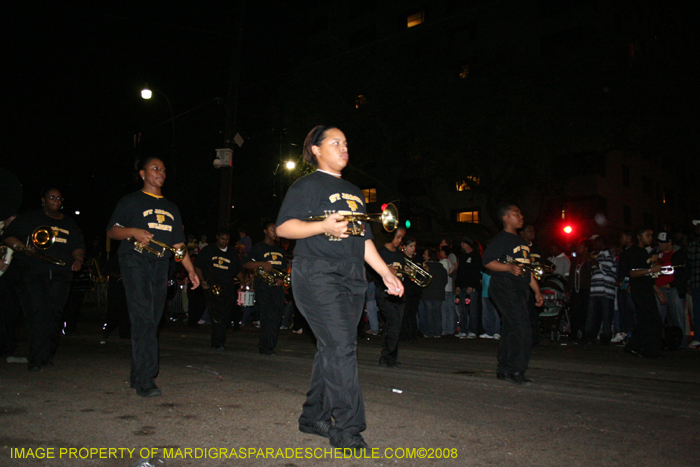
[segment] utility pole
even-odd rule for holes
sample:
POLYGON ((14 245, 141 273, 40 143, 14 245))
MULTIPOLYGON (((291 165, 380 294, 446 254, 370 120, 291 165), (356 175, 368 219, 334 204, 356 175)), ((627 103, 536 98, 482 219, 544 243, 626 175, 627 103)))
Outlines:
MULTIPOLYGON (((241 55, 245 10, 245 0, 240 0, 237 4, 237 11, 234 10, 234 20, 236 24, 237 34, 233 37, 231 62, 230 66, 225 125, 225 147, 233 149, 236 132, 238 98, 239 94, 241 70, 241 55)), ((220 170, 220 197, 218 223, 218 229, 230 228, 231 195, 233 167, 229 166, 222 166, 220 170)))

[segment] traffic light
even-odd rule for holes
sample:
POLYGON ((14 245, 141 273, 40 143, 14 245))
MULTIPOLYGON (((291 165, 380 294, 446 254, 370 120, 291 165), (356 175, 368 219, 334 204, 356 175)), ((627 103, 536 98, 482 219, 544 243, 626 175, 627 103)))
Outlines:
POLYGON ((406 229, 407 229, 411 227, 411 221, 407 219, 405 222, 405 225, 406 229))
POLYGON ((382 212, 389 206, 387 205, 389 204, 385 203, 381 205, 381 210, 382 212))
POLYGON ((568 235, 572 233, 573 231, 573 229, 571 225, 566 225, 563 229, 564 233, 566 233, 568 235))

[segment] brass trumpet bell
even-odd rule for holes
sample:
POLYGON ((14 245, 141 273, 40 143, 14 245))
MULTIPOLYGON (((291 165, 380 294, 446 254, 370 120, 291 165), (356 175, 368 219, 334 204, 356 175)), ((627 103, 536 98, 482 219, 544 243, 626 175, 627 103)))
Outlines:
POLYGON ((27 254, 32 255, 44 261, 60 266, 64 266, 67 264, 63 261, 30 248, 29 247, 30 241, 34 248, 45 250, 49 248, 56 240, 55 234, 50 226, 38 226, 27 240, 27 248, 21 248, 27 254))
MULTIPOLYGON (((393 232, 398 226, 399 221, 397 208, 393 203, 389 203, 382 213, 374 214, 362 214, 344 215, 343 220, 348 222, 346 233, 352 236, 364 236, 366 231, 365 226, 360 222, 381 222, 384 229, 388 232, 393 232)), ((306 219, 308 221, 322 221, 328 217, 331 213, 327 213, 321 216, 311 216, 306 219)), ((329 233, 325 235, 331 236, 329 233)))
POLYGON ((430 283, 432 279, 432 275, 412 261, 407 257, 404 258, 405 264, 403 269, 403 273, 407 275, 415 284, 421 287, 427 287, 430 283))

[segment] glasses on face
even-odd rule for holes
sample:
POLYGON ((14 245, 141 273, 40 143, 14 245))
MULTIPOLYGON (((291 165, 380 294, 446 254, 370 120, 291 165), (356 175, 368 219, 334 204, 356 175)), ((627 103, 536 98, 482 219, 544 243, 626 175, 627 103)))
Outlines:
POLYGON ((47 199, 52 201, 55 200, 59 202, 61 202, 65 199, 64 198, 54 195, 51 195, 47 196, 47 199))

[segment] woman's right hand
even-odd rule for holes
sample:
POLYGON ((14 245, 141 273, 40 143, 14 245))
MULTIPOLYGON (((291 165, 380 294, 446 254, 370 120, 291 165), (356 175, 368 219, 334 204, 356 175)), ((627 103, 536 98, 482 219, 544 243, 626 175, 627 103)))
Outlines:
POLYGON ((143 245, 146 246, 154 236, 153 234, 146 230, 140 229, 136 229, 136 230, 133 236, 135 239, 143 245))
POLYGON ((347 238, 350 236, 346 233, 348 221, 344 220, 344 216, 338 213, 334 213, 329 215, 326 219, 321 222, 324 232, 335 237, 342 238, 347 238))

